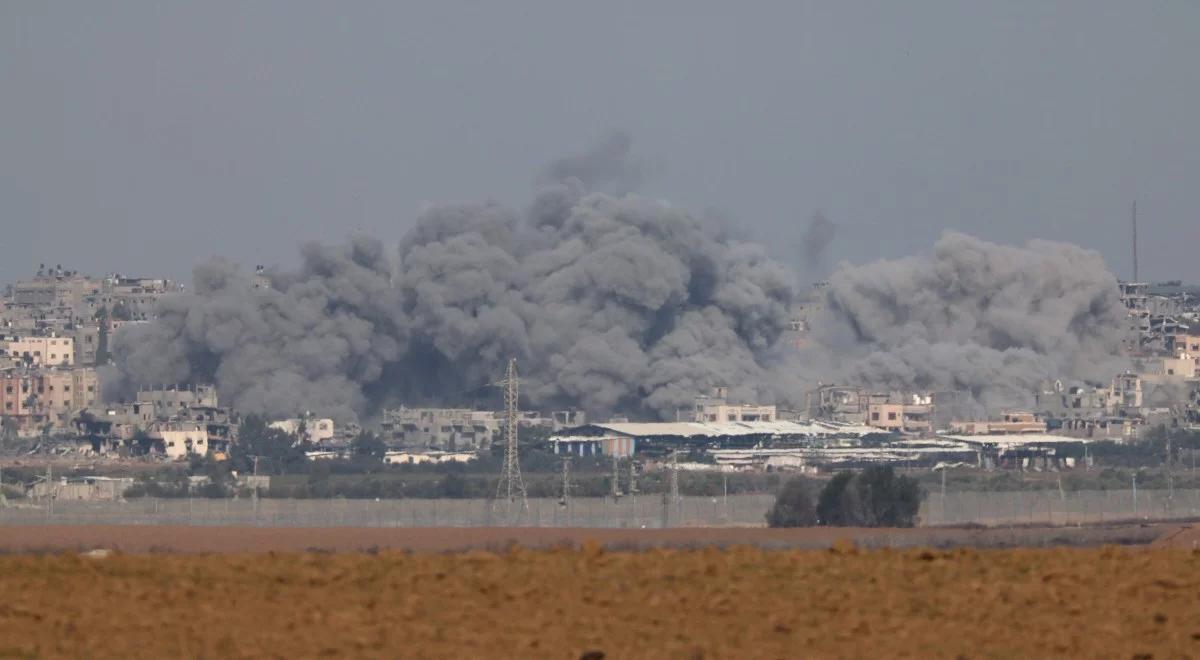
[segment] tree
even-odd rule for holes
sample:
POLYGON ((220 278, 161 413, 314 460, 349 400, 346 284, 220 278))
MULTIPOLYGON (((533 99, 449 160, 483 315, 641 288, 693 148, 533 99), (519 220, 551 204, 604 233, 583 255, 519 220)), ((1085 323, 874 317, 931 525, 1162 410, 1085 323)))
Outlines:
POLYGON ((353 452, 356 456, 382 459, 386 451, 386 446, 381 438, 377 435, 367 431, 362 431, 352 442, 352 448, 353 452))
POLYGON ((817 524, 817 516, 813 493, 814 488, 808 479, 801 477, 793 477, 786 482, 777 496, 773 505, 766 515, 767 522, 769 527, 798 527, 813 526, 817 524))
POLYGON ((278 474, 293 472, 301 473, 307 470, 307 459, 305 452, 311 445, 306 442, 297 441, 297 437, 282 430, 269 427, 262 418, 255 416, 247 416, 240 427, 238 441, 231 445, 230 456, 230 468, 244 474, 253 474, 256 457, 260 462, 260 473, 268 471, 278 474))
POLYGON ((836 474, 826 485, 822 490, 817 503, 816 514, 819 520, 819 524, 827 526, 845 526, 854 524, 849 522, 850 516, 842 510, 844 495, 849 484, 853 478, 853 472, 844 471, 836 474))
POLYGON ((856 474, 849 472, 840 472, 825 486, 818 500, 816 512, 821 524, 829 526, 901 527, 912 527, 915 523, 923 493, 917 481, 904 475, 897 475, 892 466, 871 466, 856 474))

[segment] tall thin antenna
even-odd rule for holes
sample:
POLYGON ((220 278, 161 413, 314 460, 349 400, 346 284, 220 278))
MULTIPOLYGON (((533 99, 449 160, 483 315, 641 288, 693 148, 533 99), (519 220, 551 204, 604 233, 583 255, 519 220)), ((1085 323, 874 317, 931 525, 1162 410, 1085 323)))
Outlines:
POLYGON ((570 485, 570 474, 571 458, 569 455, 561 458, 561 490, 560 505, 568 510, 568 520, 569 518, 570 496, 571 483, 570 485))
POLYGON ((1132 252, 1133 274, 1133 282, 1139 282, 1138 261, 1138 246, 1137 223, 1137 215, 1136 200, 1132 204, 1131 216, 1132 224, 1132 252))
POLYGON ((679 489, 679 483, 678 450, 673 450, 671 456, 671 462, 670 489, 671 499, 676 511, 676 523, 677 525, 682 512, 682 504, 679 489))
POLYGON ((519 384, 516 358, 509 360, 505 381, 503 381, 506 413, 505 444, 505 453, 501 476, 498 485, 496 499, 500 500, 502 495, 512 504, 519 494, 522 510, 528 509, 525 487, 520 472, 518 452, 518 405, 519 384))

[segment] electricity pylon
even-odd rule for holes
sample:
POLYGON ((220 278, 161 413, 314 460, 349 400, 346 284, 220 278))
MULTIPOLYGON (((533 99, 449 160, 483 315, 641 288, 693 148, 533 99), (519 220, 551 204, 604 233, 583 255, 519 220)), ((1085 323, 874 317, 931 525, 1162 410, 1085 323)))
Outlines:
POLYGON ((528 511, 528 505, 525 488, 520 471, 518 451, 518 406, 519 384, 516 358, 509 361, 505 380, 500 383, 504 388, 504 396, 506 415, 505 440, 505 452, 502 470, 495 499, 499 501, 503 496, 511 505, 520 497, 522 511, 528 511))

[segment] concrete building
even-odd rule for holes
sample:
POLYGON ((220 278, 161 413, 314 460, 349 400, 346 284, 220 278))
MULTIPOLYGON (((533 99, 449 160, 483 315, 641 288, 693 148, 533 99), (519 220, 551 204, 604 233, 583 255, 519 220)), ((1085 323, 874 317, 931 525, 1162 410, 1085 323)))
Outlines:
POLYGON ((874 428, 811 421, 807 422, 775 421, 771 422, 617 422, 594 423, 557 432, 548 439, 557 453, 563 455, 598 455, 623 457, 644 452, 662 454, 678 449, 746 448, 774 445, 786 446, 825 443, 853 442, 878 432, 874 428))
POLYGON ((1047 423, 1033 412, 1009 412, 1003 414, 999 420, 975 421, 956 421, 951 423, 950 431, 955 434, 980 435, 991 434, 996 435, 1034 433, 1047 433, 1047 423))
POLYGON ((98 351, 100 346, 100 328, 98 324, 79 324, 72 329, 72 335, 74 352, 73 363, 78 366, 92 366, 96 364, 98 351))
POLYGON ((193 422, 161 422, 156 424, 148 434, 155 442, 160 450, 169 458, 173 460, 182 460, 192 455, 205 456, 209 450, 209 440, 207 430, 204 424, 193 422))
POLYGON ((1198 374, 1197 359, 1189 352, 1180 352, 1177 356, 1164 358, 1155 361, 1157 367, 1150 375, 1165 376, 1180 379, 1196 378, 1198 374))
POLYGON ((23 307, 46 308, 72 308, 81 304, 86 298, 99 292, 101 288, 100 283, 77 273, 57 267, 50 269, 41 269, 33 280, 16 282, 12 287, 12 299, 15 304, 23 307))
POLYGON ((36 390, 32 379, 26 371, 18 369, 12 369, 0 373, 0 416, 18 418, 31 414, 35 406, 35 401, 30 395, 36 390))
POLYGON ((26 496, 32 499, 44 499, 84 501, 118 501, 124 499, 124 492, 134 485, 135 480, 131 478, 118 478, 95 476, 84 476, 86 477, 63 478, 50 482, 38 482, 29 489, 26 496))
POLYGON ((219 406, 218 396, 215 387, 211 385, 166 385, 154 388, 140 388, 135 397, 138 403, 148 404, 152 406, 156 415, 160 417, 168 417, 185 408, 205 407, 214 408, 219 406))
POLYGON ((929 433, 932 429, 933 406, 931 397, 912 394, 909 400, 901 403, 889 402, 873 402, 868 404, 866 425, 890 432, 907 433, 929 433))
POLYGON ((617 434, 596 436, 575 436, 569 435, 553 436, 550 440, 554 453, 559 455, 582 456, 614 456, 618 458, 626 458, 634 455, 636 448, 636 438, 617 434))
POLYGON ((466 463, 477 459, 478 455, 473 452, 414 451, 410 450, 389 450, 384 454, 383 463, 390 465, 407 465, 453 463, 466 463))
POLYGON ((1093 440, 1108 440, 1120 442, 1129 442, 1139 440, 1145 427, 1145 420, 1140 417, 1119 417, 1101 416, 1088 418, 1068 418, 1061 420, 1057 433, 1072 437, 1085 438, 1093 440))
POLYGON ((90 368, 69 369, 61 368, 45 369, 14 369, 0 374, 0 416, 9 417, 16 421, 19 430, 27 436, 48 427, 52 433, 68 431, 73 428, 73 418, 77 412, 96 402, 98 395, 98 383, 96 371, 90 368))
POLYGON ((0 339, 0 355, 7 355, 21 360, 25 363, 34 366, 50 365, 55 366, 70 366, 74 364, 75 349, 73 337, 55 336, 8 336, 0 339))
POLYGON ((381 427, 386 441, 399 444, 404 447, 420 447, 452 451, 465 450, 477 450, 488 447, 499 437, 505 422, 502 416, 492 411, 480 411, 468 409, 411 408, 403 407, 385 411, 381 427))
POLYGON ((301 440, 314 444, 318 444, 331 440, 335 437, 335 426, 332 419, 326 418, 304 417, 306 418, 294 418, 272 422, 268 427, 296 436, 301 440))
POLYGON ((772 405, 736 404, 730 404, 727 400, 728 393, 727 388, 719 387, 714 390, 713 396, 702 396, 696 397, 690 419, 695 422, 771 422, 777 419, 776 407, 772 405))

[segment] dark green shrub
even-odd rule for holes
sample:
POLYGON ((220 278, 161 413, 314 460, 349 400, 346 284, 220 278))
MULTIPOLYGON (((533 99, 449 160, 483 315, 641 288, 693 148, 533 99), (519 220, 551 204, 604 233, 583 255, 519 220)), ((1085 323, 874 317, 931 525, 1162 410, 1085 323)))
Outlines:
POLYGON ((786 482, 776 497, 775 502, 765 516, 769 527, 800 527, 813 526, 817 524, 817 518, 814 494, 814 487, 808 479, 801 477, 793 477, 786 482))
POLYGON ((826 486, 820 495, 816 509, 820 524, 830 526, 896 527, 910 527, 915 524, 923 493, 917 481, 904 475, 897 475, 891 466, 872 466, 858 473, 844 472, 837 474, 826 486))

